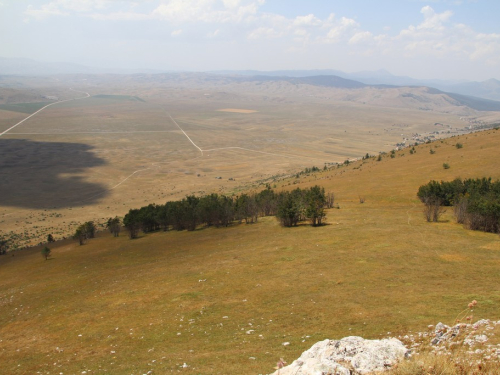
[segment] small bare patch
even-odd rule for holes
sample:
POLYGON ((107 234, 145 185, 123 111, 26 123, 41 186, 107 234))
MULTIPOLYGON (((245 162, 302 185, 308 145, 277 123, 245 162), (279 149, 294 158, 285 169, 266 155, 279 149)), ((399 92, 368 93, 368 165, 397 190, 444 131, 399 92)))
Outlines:
POLYGON ((239 113, 243 113, 246 114, 258 112, 259 111, 254 110, 244 109, 239 109, 230 108, 226 109, 220 109, 216 111, 223 112, 239 113))

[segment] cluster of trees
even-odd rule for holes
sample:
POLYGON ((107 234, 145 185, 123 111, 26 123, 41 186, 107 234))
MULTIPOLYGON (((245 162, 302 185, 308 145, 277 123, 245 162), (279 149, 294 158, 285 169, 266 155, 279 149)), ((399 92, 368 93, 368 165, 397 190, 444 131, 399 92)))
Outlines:
POLYGON ((316 186, 303 190, 299 188, 289 192, 285 191, 278 194, 276 198, 277 206, 276 216, 282 225, 286 227, 296 226, 301 221, 309 220, 313 226, 318 226, 323 224, 326 216, 325 212, 325 208, 332 208, 334 204, 334 196, 332 193, 326 194, 324 188, 316 186))
POLYGON ((323 224, 325 219, 325 208, 331 208, 334 204, 334 194, 325 194, 325 189, 315 186, 306 190, 296 189, 290 192, 275 193, 270 187, 258 193, 250 194, 242 194, 236 197, 230 197, 214 193, 209 195, 198 197, 191 195, 179 201, 170 201, 163 205, 152 204, 136 209, 130 209, 123 219, 123 224, 128 231, 131 238, 136 238, 141 230, 145 233, 160 230, 187 230, 192 231, 201 225, 221 227, 226 227, 235 221, 248 224, 257 222, 259 217, 266 216, 277 216, 283 226, 294 226, 300 221, 309 219, 314 226, 323 224))
POLYGON ((495 233, 500 232, 500 181, 492 181, 491 178, 471 179, 458 179, 448 182, 444 182, 430 181, 428 184, 420 186, 417 195, 425 205, 424 213, 426 214, 428 221, 437 221, 442 210, 442 206, 454 206, 454 213, 458 223, 464 224, 467 228, 495 233), (427 213, 428 213, 430 211, 430 220, 427 213))
POLYGON ((80 245, 82 245, 86 243, 88 239, 94 238, 95 236, 96 231, 96 227, 93 221, 89 221, 82 224, 76 229, 76 230, 73 236, 73 239, 78 240, 80 245))

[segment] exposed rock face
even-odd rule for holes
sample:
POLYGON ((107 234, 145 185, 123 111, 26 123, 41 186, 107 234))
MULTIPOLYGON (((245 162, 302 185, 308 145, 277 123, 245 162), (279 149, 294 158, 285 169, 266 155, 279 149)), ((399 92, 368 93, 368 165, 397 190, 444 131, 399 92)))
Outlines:
POLYGON ((379 340, 366 340, 360 337, 352 336, 337 340, 325 340, 317 343, 304 353, 290 365, 276 371, 273 375, 324 375, 328 374, 337 375, 344 375, 359 374, 364 375, 379 372, 389 368, 405 357, 409 352, 407 348, 399 340, 394 338, 379 340))

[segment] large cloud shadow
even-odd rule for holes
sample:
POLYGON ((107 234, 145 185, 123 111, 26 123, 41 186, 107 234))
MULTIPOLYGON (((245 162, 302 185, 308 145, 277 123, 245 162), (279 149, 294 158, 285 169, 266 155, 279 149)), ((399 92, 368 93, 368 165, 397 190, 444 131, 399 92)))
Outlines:
POLYGON ((104 185, 83 181, 83 173, 89 168, 103 165, 107 163, 90 151, 94 148, 85 144, 77 143, 41 142, 19 139, 0 139, 0 206, 6 206, 37 209, 44 208, 83 206, 94 204, 101 198, 108 194, 104 185))

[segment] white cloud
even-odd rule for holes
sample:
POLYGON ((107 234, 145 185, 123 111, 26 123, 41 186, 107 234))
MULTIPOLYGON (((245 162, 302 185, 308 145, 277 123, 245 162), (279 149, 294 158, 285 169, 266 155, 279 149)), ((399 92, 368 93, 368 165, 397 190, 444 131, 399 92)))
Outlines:
POLYGON ((260 27, 249 33, 248 38, 249 39, 261 39, 261 38, 265 39, 278 38, 284 35, 283 34, 283 33, 270 27, 260 27))
POLYGON ((88 16, 96 20, 103 21, 109 20, 114 21, 140 21, 147 20, 152 18, 152 16, 148 14, 132 12, 116 12, 107 14, 101 13, 93 13, 88 16))
POLYGON ((321 24, 321 20, 313 15, 314 14, 310 14, 306 16, 298 16, 294 19, 293 24, 293 26, 303 27, 310 26, 318 26, 321 24))
POLYGON ((180 29, 176 30, 175 30, 171 32, 171 36, 175 37, 180 35, 181 33, 182 35, 182 30, 180 29))
POLYGON ((192 22, 219 23, 236 23, 240 22, 249 16, 255 15, 258 11, 258 7, 263 3, 259 1, 246 2, 244 5, 238 0, 225 0, 221 1, 213 0, 170 0, 161 4, 153 11, 153 15, 160 19, 175 23, 192 22))
POLYGON ((62 11, 57 4, 53 3, 48 4, 44 5, 38 9, 34 8, 33 6, 29 5, 25 12, 25 15, 37 19, 41 19, 46 18, 52 16, 65 16, 69 14, 69 13, 62 11))
POLYGON ((417 29, 424 29, 443 30, 444 28, 443 23, 447 22, 453 14, 451 11, 447 11, 440 14, 436 13, 430 6, 426 6, 421 9, 421 12, 424 16, 424 22, 419 25, 417 29))
POLYGON ((360 25, 353 19, 342 17, 340 21, 335 24, 327 33, 326 38, 322 38, 323 41, 329 43, 336 43, 340 42, 343 38, 348 37, 356 32, 360 25))
POLYGON ((373 40, 373 35, 371 32, 367 31, 361 31, 363 32, 358 32, 353 35, 349 40, 348 44, 357 44, 369 42, 373 40))

